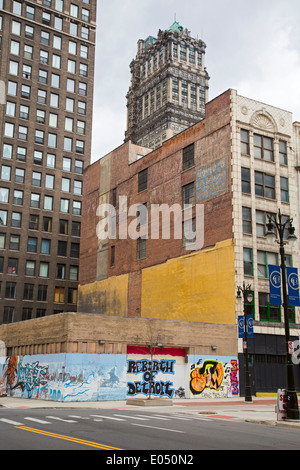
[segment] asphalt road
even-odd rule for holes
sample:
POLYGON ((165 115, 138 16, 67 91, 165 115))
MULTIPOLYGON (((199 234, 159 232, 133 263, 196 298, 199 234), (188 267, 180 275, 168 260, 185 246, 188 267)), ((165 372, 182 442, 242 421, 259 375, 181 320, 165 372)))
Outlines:
MULTIPOLYGON (((184 451, 217 450, 300 450, 299 430, 290 429, 273 426, 213 418, 181 412, 168 412, 154 410, 134 409, 103 409, 99 410, 87 409, 57 409, 0 409, 0 450, 101 450, 110 451, 109 455, 118 456, 122 455, 122 450, 126 451, 126 455, 138 455, 140 450, 177 452, 184 451)), ((193 464, 196 464, 197 455, 195 455, 193 464)))

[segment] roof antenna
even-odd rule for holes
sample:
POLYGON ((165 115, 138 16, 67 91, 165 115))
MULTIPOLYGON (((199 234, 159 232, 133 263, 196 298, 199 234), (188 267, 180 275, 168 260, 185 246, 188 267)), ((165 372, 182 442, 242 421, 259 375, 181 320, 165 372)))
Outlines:
POLYGON ((174 15, 174 22, 176 22, 176 12, 174 15))

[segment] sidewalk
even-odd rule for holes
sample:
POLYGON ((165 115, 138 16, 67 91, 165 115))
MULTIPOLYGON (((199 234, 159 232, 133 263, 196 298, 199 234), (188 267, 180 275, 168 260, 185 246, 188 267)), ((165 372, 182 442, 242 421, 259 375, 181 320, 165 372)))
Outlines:
POLYGON ((58 402, 43 400, 0 397, 0 416, 1 414, 1 408, 12 409, 63 409, 139 409, 172 413, 177 413, 198 414, 204 417, 228 420, 233 420, 264 424, 286 426, 300 430, 300 420, 277 420, 277 397, 252 397, 252 402, 245 402, 243 397, 223 399, 218 400, 214 399, 173 399, 173 405, 162 406, 151 406, 151 408, 129 405, 124 401, 71 402, 58 402))

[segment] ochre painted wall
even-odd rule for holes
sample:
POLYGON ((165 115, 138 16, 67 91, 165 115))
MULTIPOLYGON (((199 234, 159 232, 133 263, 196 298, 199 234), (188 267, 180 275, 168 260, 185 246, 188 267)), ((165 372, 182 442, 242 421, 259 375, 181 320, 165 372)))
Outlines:
POLYGON ((79 286, 79 299, 78 303, 80 310, 89 313, 96 313, 110 315, 127 316, 128 304, 128 275, 126 274, 95 282, 81 286, 79 286))
POLYGON ((235 324, 235 283, 234 250, 233 240, 227 240, 216 244, 213 248, 195 252, 179 258, 175 258, 162 264, 147 268, 142 271, 141 317, 226 324, 235 324))

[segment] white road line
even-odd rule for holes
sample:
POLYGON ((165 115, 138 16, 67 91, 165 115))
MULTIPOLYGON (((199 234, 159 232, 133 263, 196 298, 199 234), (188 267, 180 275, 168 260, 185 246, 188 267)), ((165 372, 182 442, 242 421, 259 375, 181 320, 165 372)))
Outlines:
POLYGON ((143 427, 154 429, 166 431, 179 433, 183 433, 186 434, 184 433, 186 432, 172 429, 158 427, 146 425, 143 424, 131 423, 131 425, 143 427))
POLYGON ((24 424, 15 421, 3 418, 1 418, 0 421, 10 424, 17 426, 21 426, 24 424))
POLYGON ((50 424, 50 422, 48 421, 46 421, 39 419, 31 417, 24 417, 24 419, 36 422, 42 424, 50 424))
POLYGON ((101 418, 114 420, 119 421, 124 421, 124 419, 117 418, 108 416, 96 415, 90 415, 97 418, 101 418))
MULTIPOLYGON (((185 418, 172 415, 171 415, 167 418, 172 419, 174 419, 185 420, 189 421, 194 418, 185 418)), ((164 417, 166 417, 165 414, 164 417)))
POLYGON ((53 416, 46 416, 46 418, 51 419, 57 420, 70 423, 74 423, 77 422, 73 420, 63 419, 59 417, 53 416))
POLYGON ((143 417, 147 417, 147 419, 152 419, 150 418, 154 419, 161 420, 169 421, 171 419, 169 418, 163 417, 159 417, 155 415, 137 415, 135 416, 143 417))
POLYGON ((71 418, 73 418, 87 420, 90 418, 88 417, 84 417, 76 415, 67 415, 71 418))
POLYGON ((144 418, 133 416, 128 415, 124 415, 114 414, 114 416, 117 416, 125 418, 129 418, 139 420, 147 420, 150 418, 144 418))

